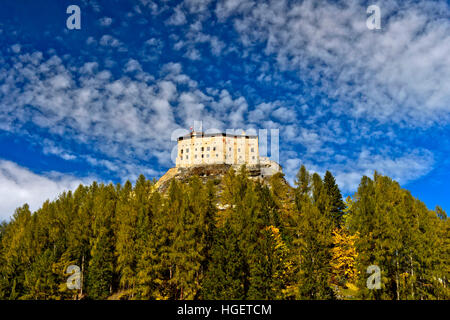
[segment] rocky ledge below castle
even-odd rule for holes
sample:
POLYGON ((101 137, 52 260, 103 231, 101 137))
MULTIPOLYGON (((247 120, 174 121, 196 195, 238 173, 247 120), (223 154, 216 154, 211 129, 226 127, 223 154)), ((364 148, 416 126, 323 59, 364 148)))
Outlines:
MULTIPOLYGON (((168 170, 158 181, 156 185, 160 192, 164 192, 168 189, 171 180, 175 179, 182 182, 187 182, 191 176, 198 176, 205 184, 206 181, 214 179, 219 183, 227 172, 232 168, 237 171, 241 168, 242 165, 220 164, 212 164, 208 165, 205 164, 199 165, 187 167, 175 167, 168 170)), ((282 171, 281 167, 277 162, 272 161, 258 165, 246 165, 246 169, 251 179, 267 182, 270 177, 275 174, 282 171)))

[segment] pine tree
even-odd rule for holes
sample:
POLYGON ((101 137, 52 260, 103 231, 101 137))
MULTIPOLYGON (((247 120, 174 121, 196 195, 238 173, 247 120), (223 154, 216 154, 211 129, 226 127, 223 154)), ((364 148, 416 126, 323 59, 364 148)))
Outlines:
POLYGON ((159 267, 156 263, 160 261, 158 255, 159 242, 155 241, 164 240, 160 243, 164 243, 165 240, 160 238, 166 235, 159 233, 162 227, 161 223, 164 223, 164 219, 163 200, 159 192, 152 190, 149 197, 149 201, 151 214, 151 219, 149 219, 148 232, 141 237, 142 241, 141 255, 138 260, 137 271, 137 286, 136 291, 138 299, 162 298, 158 293, 158 285, 159 283, 157 278, 159 267))
POLYGON ((435 212, 428 210, 423 203, 412 197, 410 193, 404 190, 394 181, 375 172, 373 180, 367 177, 363 177, 351 207, 347 221, 351 232, 358 232, 359 236, 355 244, 358 252, 357 267, 360 275, 359 284, 359 293, 361 298, 368 299, 428 299, 433 296, 437 296, 435 289, 439 287, 437 278, 440 262, 439 251, 439 219, 435 212), (366 286, 367 275, 366 270, 371 264, 379 267, 381 271, 381 290, 372 290, 366 286))
POLYGON ((114 242, 113 225, 116 203, 116 194, 113 185, 103 186, 102 184, 98 193, 94 199, 94 204, 93 213, 94 217, 93 228, 93 236, 91 240, 91 258, 89 262, 88 279, 87 277, 88 296, 93 299, 105 299, 112 293, 114 266, 114 242))
POLYGON ((307 199, 309 199, 311 188, 311 178, 309 173, 304 165, 302 165, 299 170, 296 177, 295 183, 296 187, 295 192, 295 200, 297 208, 300 212, 302 210, 301 206, 303 202, 307 199))
POLYGON ((209 180, 206 185, 203 193, 204 201, 204 207, 199 218, 199 233, 200 235, 197 240, 202 242, 202 249, 200 252, 202 258, 199 276, 200 287, 197 298, 202 298, 202 292, 203 284, 207 278, 206 275, 208 269, 212 258, 214 239, 216 228, 217 209, 216 204, 217 199, 216 194, 216 189, 213 181, 209 180))
POLYGON ((207 238, 212 221, 211 212, 207 212, 211 209, 211 204, 205 189, 197 176, 190 179, 188 187, 186 191, 187 201, 186 205, 180 213, 180 216, 175 227, 175 234, 172 248, 175 266, 175 271, 172 279, 178 289, 176 298, 183 299, 193 299, 198 295, 203 275, 203 267, 206 259, 207 249, 207 238))
MULTIPOLYGON (((80 290, 68 290, 65 281, 61 281, 60 287, 60 291, 63 297, 82 298, 85 296, 85 290, 87 275, 88 264, 90 257, 90 250, 91 252, 90 242, 93 236, 92 232, 94 200, 94 196, 98 191, 98 185, 94 183, 89 187, 79 186, 73 194, 73 206, 71 211, 68 211, 69 215, 66 225, 66 232, 67 242, 65 252, 61 256, 55 266, 62 279, 67 279, 68 275, 65 273, 69 265, 75 265, 80 268, 81 276, 81 286, 80 290)), ((59 209, 54 212, 58 214, 59 209)))
POLYGON ((289 258, 288 248, 281 238, 280 230, 272 225, 270 225, 261 230, 258 241, 250 260, 250 284, 247 299, 270 300, 283 298, 283 293, 286 288, 286 283, 291 270, 291 262, 289 258))
POLYGON ((298 298, 303 299, 332 299, 334 295, 330 285, 331 275, 331 268, 330 264, 331 258, 331 246, 332 242, 331 233, 331 226, 328 220, 324 215, 320 213, 319 209, 307 201, 302 203, 302 210, 298 225, 300 236, 296 239, 295 244, 299 251, 299 260, 300 269, 298 275, 298 298))
POLYGON ((180 279, 176 277, 177 265, 179 256, 178 249, 175 245, 177 233, 176 235, 177 226, 180 226, 187 204, 182 185, 174 179, 171 183, 167 192, 167 198, 164 199, 162 205, 163 209, 156 213, 153 218, 152 229, 153 231, 149 238, 149 241, 143 253, 141 265, 145 268, 139 272, 140 289, 140 298, 167 299, 177 299, 180 295, 180 291, 177 285, 180 279))
POLYGON ((312 202, 315 207, 319 210, 321 214, 329 220, 332 220, 330 209, 330 202, 322 179, 319 174, 315 173, 311 176, 311 190, 312 202))
POLYGON ((437 256, 436 273, 435 277, 437 281, 435 284, 435 293, 432 298, 436 297, 437 299, 448 300, 450 299, 450 220, 445 211, 441 207, 437 206, 435 209, 435 212, 438 218, 436 225, 436 229, 438 230, 437 236, 439 241, 436 254, 437 256))
POLYGON ((386 299, 449 299, 450 222, 442 207, 430 210, 393 180, 375 173, 373 178, 363 177, 356 193, 343 206, 340 192, 331 174, 326 172, 323 182, 319 174, 310 174, 303 165, 298 172, 295 190, 286 184, 282 174, 271 176, 268 186, 249 177, 245 166, 236 173, 232 168, 217 187, 211 179, 205 186, 197 176, 183 182, 174 180, 166 193, 160 193, 154 184, 140 175, 134 187, 128 182, 123 186, 101 185, 81 186, 74 192, 64 192, 56 200, 44 202, 41 208, 32 214, 27 205, 17 209, 9 222, 0 224, 0 299, 107 299, 332 299, 336 297, 331 286, 338 286, 338 298, 386 299), (81 289, 68 290, 66 269, 70 264, 81 268, 81 289), (381 289, 368 289, 367 284, 367 266, 377 265, 381 271, 381 289), (350 290, 343 288, 355 282, 357 287, 350 290))
POLYGON ((332 174, 327 170, 324 177, 324 188, 329 200, 329 213, 334 221, 335 227, 339 228, 342 223, 342 218, 344 213, 345 205, 344 201, 343 201, 341 193, 332 174))
POLYGON ((29 245, 29 226, 31 222, 31 213, 27 204, 15 210, 11 221, 6 228, 2 237, 2 245, 1 245, 3 260, 3 267, 1 277, 3 279, 2 284, 2 297, 14 300, 22 296, 25 292, 24 284, 25 278, 25 268, 31 264, 31 257, 28 249, 29 245))
POLYGON ((245 261, 239 245, 238 235, 236 234, 229 221, 225 221, 225 225, 215 230, 214 241, 212 248, 211 262, 209 266, 202 290, 202 294, 205 299, 232 300, 239 300, 246 298, 246 292, 244 286, 246 276, 244 272, 245 268, 245 261))
POLYGON ((116 237, 115 250, 115 255, 117 260, 116 269, 119 279, 119 285, 122 295, 132 298, 133 297, 136 283, 137 248, 136 246, 137 234, 138 213, 134 204, 136 194, 133 189, 131 182, 127 181, 122 188, 118 190, 119 202, 116 209, 115 233, 116 237))
POLYGON ((309 173, 303 165, 297 175, 296 201, 298 210, 298 214, 296 224, 296 237, 293 242, 294 250, 298 250, 299 256, 294 268, 297 273, 297 298, 304 299, 332 299, 334 295, 330 285, 331 275, 331 269, 330 265, 332 241, 332 224, 326 212, 326 196, 323 190, 323 185, 319 175, 315 174, 311 177, 309 173))

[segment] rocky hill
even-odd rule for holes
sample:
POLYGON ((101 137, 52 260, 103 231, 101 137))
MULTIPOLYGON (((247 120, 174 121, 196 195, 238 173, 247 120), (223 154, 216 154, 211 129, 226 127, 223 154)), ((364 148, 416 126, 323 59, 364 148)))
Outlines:
MULTIPOLYGON (((240 169, 240 166, 227 164, 213 164, 211 165, 205 165, 193 166, 188 168, 176 167, 169 169, 158 181, 156 185, 160 192, 165 192, 168 188, 172 179, 175 179, 182 182, 187 182, 190 177, 197 175, 205 183, 209 180, 215 180, 219 183, 227 172, 232 168, 237 171, 240 169)), ((268 183, 270 177, 275 174, 281 171, 281 167, 263 166, 260 165, 256 166, 247 166, 246 168, 249 174, 249 178, 255 180, 259 180, 264 183, 268 183)))

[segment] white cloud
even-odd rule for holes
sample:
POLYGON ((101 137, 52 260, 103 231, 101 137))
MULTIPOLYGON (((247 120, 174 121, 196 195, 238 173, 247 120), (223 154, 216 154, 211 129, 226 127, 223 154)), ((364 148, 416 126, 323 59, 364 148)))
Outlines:
POLYGON ((72 176, 54 172, 46 174, 39 175, 10 161, 0 160, 0 220, 7 220, 13 214, 15 209, 23 204, 28 203, 32 211, 37 210, 46 199, 54 200, 58 195, 64 191, 73 190, 77 188, 80 184, 89 184, 93 179, 88 178, 82 179, 72 176))
POLYGON ((380 173, 388 176, 397 181, 402 185, 415 180, 425 175, 432 170, 434 163, 434 157, 429 151, 425 150, 413 149, 409 153, 398 156, 392 156, 372 153, 367 150, 362 150, 357 159, 346 164, 346 169, 341 168, 336 174, 336 179, 340 187, 346 191, 355 191, 363 174, 371 177, 375 170, 380 173))
POLYGON ((338 2, 307 0, 300 2, 272 1, 246 1, 224 0, 219 2, 216 8, 217 18, 232 21, 245 47, 251 48, 257 43, 265 43, 265 55, 275 56, 278 67, 282 70, 297 71, 302 80, 310 83, 318 91, 337 101, 333 113, 375 119, 384 122, 404 123, 417 126, 429 126, 436 122, 447 123, 450 119, 450 35, 449 5, 442 1, 384 1, 380 4, 382 15, 382 31, 371 31, 366 26, 366 7, 363 2, 351 0, 338 2))
POLYGON ((110 26, 112 23, 113 19, 109 17, 104 17, 99 20, 100 25, 106 27, 106 26, 110 26))
POLYGON ((171 25, 175 25, 177 26, 185 24, 187 20, 186 21, 186 17, 183 11, 180 6, 178 6, 174 8, 174 12, 171 17, 167 20, 167 24, 171 25))
POLYGON ((20 53, 21 49, 21 45, 19 44, 15 44, 11 46, 11 49, 14 53, 18 54, 16 53, 20 53))
POLYGON ((55 155, 65 160, 73 160, 77 158, 74 154, 69 151, 67 151, 62 148, 58 146, 56 146, 54 142, 48 139, 44 139, 42 143, 43 150, 42 150, 44 154, 49 155, 55 155))
MULTIPOLYGON (((370 31, 365 27, 366 9, 359 1, 350 0, 339 3, 307 0, 301 2, 273 1, 219 1, 216 7, 209 1, 186 0, 173 11, 169 22, 182 26, 179 36, 173 38, 177 50, 192 60, 209 59, 203 48, 209 48, 213 56, 224 55, 232 50, 243 59, 231 70, 233 77, 240 74, 235 69, 242 68, 242 76, 254 75, 276 94, 278 86, 295 92, 287 98, 282 90, 276 101, 264 99, 258 90, 246 84, 242 89, 250 92, 248 101, 240 91, 232 91, 231 81, 206 88, 203 74, 187 75, 180 63, 167 63, 153 74, 146 73, 145 63, 161 56, 167 47, 163 40, 152 38, 146 41, 138 55, 123 61, 105 57, 105 64, 120 66, 123 74, 100 69, 101 62, 88 62, 77 69, 69 64, 70 59, 44 56, 41 52, 25 53, 25 46, 12 57, 10 67, 0 63, 0 129, 17 132, 30 123, 56 136, 82 145, 96 154, 95 158, 77 154, 56 143, 43 145, 44 153, 57 155, 68 160, 85 159, 92 165, 129 177, 145 169, 141 163, 153 161, 149 166, 171 166, 170 152, 175 144, 170 138, 174 130, 191 127, 194 120, 202 120, 204 129, 279 128, 283 143, 281 160, 288 176, 293 176, 301 163, 306 163, 309 169, 323 173, 327 168, 334 173, 344 190, 355 190, 361 176, 376 169, 405 183, 424 175, 433 167, 434 157, 425 151, 409 152, 397 129, 413 126, 429 126, 435 122, 448 123, 450 107, 450 23, 442 18, 450 10, 440 2, 427 3, 386 1, 381 4, 383 18, 381 31, 370 31), (231 23, 239 34, 241 45, 234 42, 235 36, 220 38, 220 22, 231 23), (298 89, 302 82, 311 97, 325 97, 313 101, 304 99, 298 89), (295 79, 282 77, 283 71, 294 71, 300 81, 295 79), (213 21, 214 30, 205 18, 215 14, 219 21, 213 21), (377 144, 378 153, 364 147, 377 144)), ((102 53, 109 48, 119 50, 125 44, 107 33, 98 40, 102 53)), ((149 8, 155 15, 171 9, 146 0, 136 12, 149 8)), ((88 38, 91 50, 97 40, 88 38)), ((185 69, 192 73, 196 62, 185 69)))
POLYGON ((294 109, 294 108, 281 107, 273 111, 271 115, 273 116, 284 123, 288 123, 296 121, 296 113, 294 109))
POLYGON ((186 57, 192 60, 199 60, 201 56, 199 50, 195 47, 200 44, 208 44, 211 52, 214 56, 218 56, 225 52, 231 51, 230 49, 224 50, 228 46, 217 36, 213 35, 203 32, 203 25, 201 19, 200 20, 197 15, 193 23, 189 24, 187 31, 183 36, 183 40, 178 40, 179 36, 174 36, 178 41, 173 45, 173 49, 178 50, 186 49, 185 57, 186 57))
POLYGON ((102 36, 99 43, 103 46, 114 47, 118 47, 122 44, 119 40, 114 37, 110 35, 107 34, 102 36))
POLYGON ((199 51, 197 49, 193 48, 189 48, 183 56, 191 60, 199 60, 201 59, 201 55, 199 51))
POLYGON ((435 163, 433 154, 427 150, 419 149, 415 149, 403 154, 379 153, 372 152, 367 149, 363 148, 356 158, 343 157, 341 163, 334 163, 318 164, 312 161, 298 158, 291 158, 285 161, 285 166, 284 170, 289 182, 293 183, 296 175, 301 165, 304 164, 307 170, 311 172, 316 172, 323 177, 327 169, 334 175, 341 190, 345 193, 352 193, 356 191, 361 179, 365 175, 371 177, 375 171, 381 174, 386 175, 404 185, 409 182, 417 179, 427 174, 432 170, 435 163))
POLYGON ((87 62, 79 68, 67 68, 60 57, 54 56, 46 60, 40 52, 19 55, 14 68, 0 67, 0 81, 4 81, 4 85, 0 87, 2 94, 0 100, 3 106, 0 110, 0 121, 3 129, 20 133, 25 125, 31 123, 60 139, 40 142, 44 154, 56 155, 66 160, 84 160, 89 152, 110 162, 100 161, 90 161, 91 165, 101 166, 127 177, 141 173, 144 168, 139 164, 145 161, 152 161, 154 156, 159 163, 152 163, 149 167, 172 166, 170 152, 174 144, 170 138, 173 131, 180 128, 188 128, 197 120, 203 120, 206 128, 245 128, 248 109, 248 102, 239 94, 231 94, 226 90, 207 89, 203 91, 199 89, 197 83, 184 73, 179 63, 169 63, 161 67, 160 77, 156 79, 151 75, 143 71, 139 61, 130 58, 124 66, 125 75, 115 77, 107 70, 100 70, 97 62, 87 62), (67 141, 82 145, 86 154, 82 155, 67 149, 67 141), (123 165, 129 163, 129 170, 141 170, 141 172, 122 170, 123 165), (18 86, 18 81, 24 84, 18 86))
POLYGON ((131 59, 125 64, 124 71, 127 72, 139 71, 142 72, 142 68, 140 64, 137 60, 131 59))

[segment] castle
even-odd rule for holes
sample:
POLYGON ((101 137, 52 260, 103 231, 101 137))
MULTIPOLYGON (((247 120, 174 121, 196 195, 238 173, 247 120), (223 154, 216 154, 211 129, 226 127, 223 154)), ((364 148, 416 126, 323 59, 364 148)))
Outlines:
POLYGON ((177 141, 177 149, 176 166, 170 169, 157 181, 156 186, 161 190, 167 190, 171 180, 187 181, 190 176, 197 175, 203 180, 211 178, 218 178, 223 177, 230 168, 240 169, 242 165, 246 165, 250 178, 257 179, 265 179, 279 172, 283 172, 281 166, 276 162, 271 160, 267 157, 261 157, 259 153, 259 145, 258 136, 254 135, 238 134, 212 133, 206 133, 198 131, 193 131, 186 135, 179 137, 177 141))
POLYGON ((261 171, 261 175, 271 175, 277 172, 281 172, 281 166, 275 162, 266 157, 260 157, 259 150, 258 136, 256 135, 237 134, 213 133, 208 133, 193 131, 187 135, 178 138, 178 146, 176 164, 176 168, 188 168, 198 166, 227 164, 237 168, 245 164, 247 167, 258 167, 261 171))

